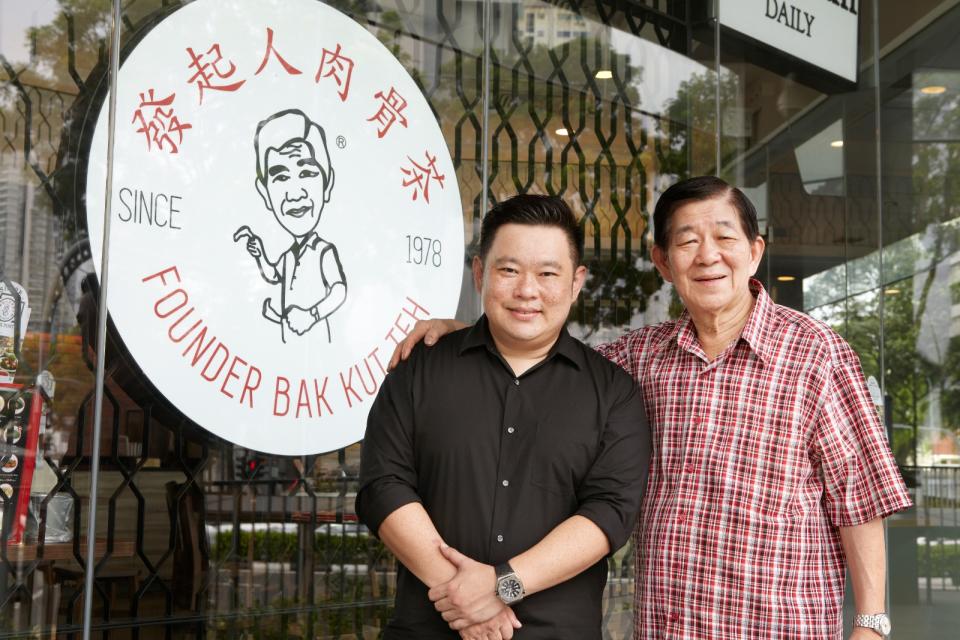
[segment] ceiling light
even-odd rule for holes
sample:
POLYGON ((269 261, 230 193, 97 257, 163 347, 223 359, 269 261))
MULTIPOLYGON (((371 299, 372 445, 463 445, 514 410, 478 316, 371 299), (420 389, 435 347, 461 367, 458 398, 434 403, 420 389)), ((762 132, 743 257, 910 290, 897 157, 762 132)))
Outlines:
POLYGON ((598 70, 595 75, 595 79, 612 79, 613 75, 611 70, 598 70))
POLYGON ((830 147, 837 148, 842 148, 844 144, 843 140, 835 140, 830 143, 830 147))
POLYGON ((895 295, 899 294, 902 290, 895 288, 887 288, 889 289, 885 289, 884 293, 888 295, 895 295))
POLYGON ((920 92, 927 95, 938 95, 943 93, 946 91, 946 87, 941 85, 931 85, 920 88, 920 92))
POLYGON ((565 128, 560 128, 556 129, 555 133, 560 136, 568 136, 569 134, 567 129, 565 128))
POLYGON ((776 277, 777 281, 782 282, 792 282, 796 280, 796 277, 791 275, 781 275, 776 277))

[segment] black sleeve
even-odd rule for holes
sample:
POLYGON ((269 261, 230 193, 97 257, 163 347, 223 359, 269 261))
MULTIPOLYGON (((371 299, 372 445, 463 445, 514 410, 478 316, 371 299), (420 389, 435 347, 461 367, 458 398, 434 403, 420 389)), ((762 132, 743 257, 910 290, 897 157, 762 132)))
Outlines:
POLYGON ((598 456, 576 492, 580 507, 576 513, 591 520, 601 529, 608 539, 611 554, 620 548, 628 539, 635 525, 646 486, 650 453, 650 433, 640 393, 633 380, 618 370, 616 378, 614 399, 604 430, 598 456))
POLYGON ((409 360, 402 363, 386 377, 369 413, 365 435, 362 445, 359 487, 355 503, 356 512, 360 521, 376 534, 384 520, 394 511, 406 504, 421 501, 417 491, 418 481, 415 463, 413 410, 411 378, 418 354, 416 349, 409 360))

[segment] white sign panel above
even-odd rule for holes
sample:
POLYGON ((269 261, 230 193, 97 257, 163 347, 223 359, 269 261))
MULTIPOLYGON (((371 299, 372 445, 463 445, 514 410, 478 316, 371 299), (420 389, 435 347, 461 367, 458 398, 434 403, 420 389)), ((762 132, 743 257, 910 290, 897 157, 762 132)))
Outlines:
POLYGON ((721 24, 790 55, 851 81, 857 81, 857 43, 860 0, 719 0, 719 19, 721 24))
MULTIPOLYGON (((362 439, 366 415, 383 380, 392 350, 418 318, 455 314, 464 268, 463 220, 457 179, 442 131, 422 92, 397 59, 370 31, 337 10, 313 0, 195 1, 177 10, 146 35, 125 58, 118 79, 110 245, 109 313, 127 348, 158 391, 191 420, 228 441, 269 453, 300 455, 334 450, 362 439)), ((104 105, 91 144, 86 194, 88 227, 98 275, 102 243, 108 124, 104 105)))

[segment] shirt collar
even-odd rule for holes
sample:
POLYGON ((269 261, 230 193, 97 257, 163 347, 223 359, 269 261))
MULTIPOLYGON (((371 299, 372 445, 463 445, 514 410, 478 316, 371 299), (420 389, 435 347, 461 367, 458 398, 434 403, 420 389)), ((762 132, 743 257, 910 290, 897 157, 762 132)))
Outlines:
POLYGON ((316 231, 312 231, 306 236, 302 242, 299 242, 295 239, 291 247, 292 251, 298 258, 302 257, 308 248, 314 250, 321 239, 316 231))
POLYGON ((749 284, 751 293, 756 299, 753 309, 741 333, 741 337, 751 348, 765 364, 769 363, 771 355, 771 326, 775 311, 775 305, 758 279, 751 278, 749 284))
MULTIPOLYGON (((749 282, 749 291, 756 299, 754 306, 741 332, 740 336, 758 356, 764 364, 768 364, 770 357, 770 323, 775 311, 774 304, 758 279, 751 278, 749 282)), ((679 348, 689 351, 695 348, 700 349, 695 327, 688 311, 685 309, 674 325, 674 330, 670 332, 654 347, 654 351, 658 353, 670 344, 675 342, 679 348)))
MULTIPOLYGON (((488 320, 484 313, 473 326, 469 328, 463 337, 459 352, 461 356, 467 351, 475 348, 484 347, 493 354, 501 357, 490 334, 488 320)), ((570 336, 567 330, 563 327, 557 340, 551 348, 545 360, 549 360, 555 355, 561 356, 572 364, 578 369, 583 369, 586 363, 580 343, 570 336)))

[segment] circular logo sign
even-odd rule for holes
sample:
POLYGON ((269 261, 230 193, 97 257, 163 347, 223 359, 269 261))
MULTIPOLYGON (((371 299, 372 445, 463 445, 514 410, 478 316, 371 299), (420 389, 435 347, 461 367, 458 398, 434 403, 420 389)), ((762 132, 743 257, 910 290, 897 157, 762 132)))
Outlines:
MULTIPOLYGON (((462 212, 455 171, 441 131, 422 93, 394 56, 372 34, 338 11, 312 0, 232 2, 230 12, 215 0, 198 0, 178 10, 148 33, 125 60, 118 78, 108 304, 111 317, 135 360, 161 393, 193 421, 229 441, 260 451, 296 455, 334 450, 362 439, 367 413, 384 378, 389 355, 417 319, 454 314, 462 280, 464 250, 462 212)), ((87 185, 88 228, 98 274, 102 242, 108 123, 105 101, 92 140, 87 185)))

